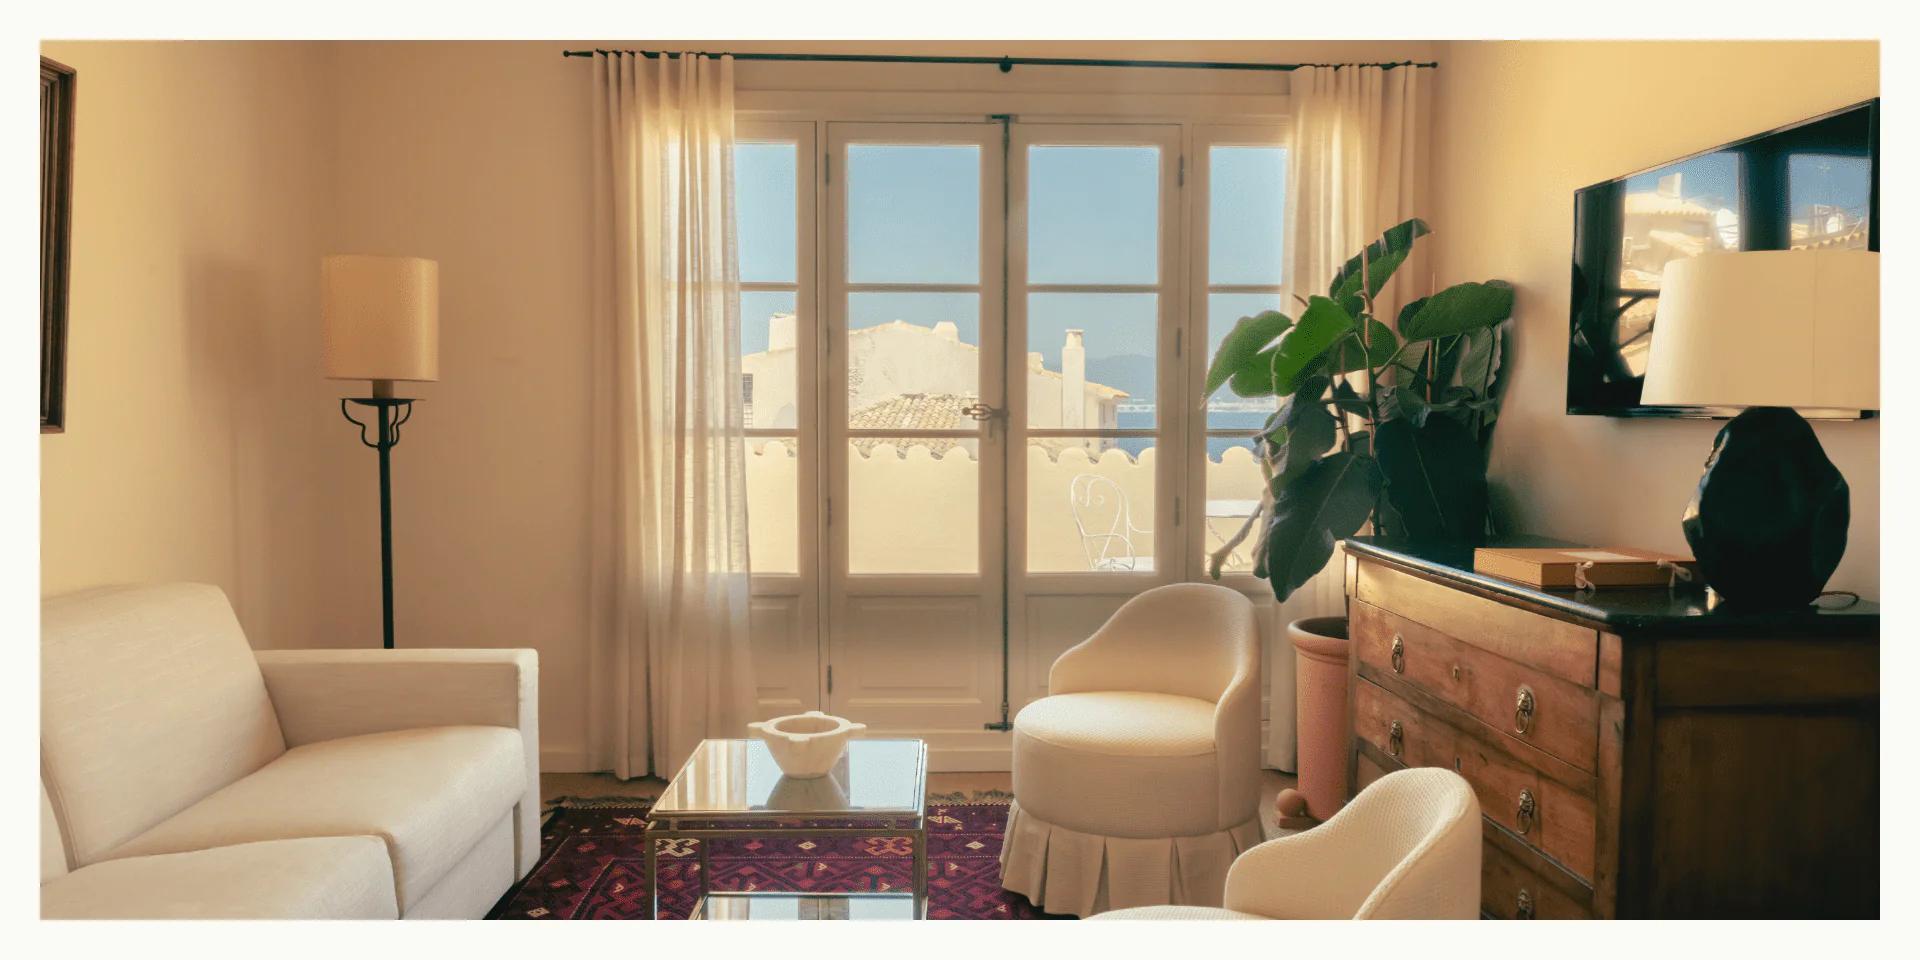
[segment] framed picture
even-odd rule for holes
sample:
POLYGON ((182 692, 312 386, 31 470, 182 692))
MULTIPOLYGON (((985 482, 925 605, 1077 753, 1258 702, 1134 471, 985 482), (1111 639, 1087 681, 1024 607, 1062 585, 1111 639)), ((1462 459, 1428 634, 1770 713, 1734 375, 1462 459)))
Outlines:
POLYGON ((65 389, 68 322, 69 260, 73 166, 73 124, 76 78, 74 69, 42 56, 40 92, 40 180, 41 320, 40 413, 42 434, 63 432, 66 421, 65 389))

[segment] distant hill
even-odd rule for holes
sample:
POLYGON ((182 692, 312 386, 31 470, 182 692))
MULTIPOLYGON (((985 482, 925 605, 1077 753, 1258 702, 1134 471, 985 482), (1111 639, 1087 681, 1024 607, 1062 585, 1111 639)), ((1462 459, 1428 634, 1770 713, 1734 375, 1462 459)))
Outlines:
POLYGON ((1130 401, 1152 400, 1156 395, 1156 365, 1153 357, 1139 354, 1121 354, 1103 357, 1088 357, 1087 362, 1087 378, 1091 381, 1128 392, 1130 401))

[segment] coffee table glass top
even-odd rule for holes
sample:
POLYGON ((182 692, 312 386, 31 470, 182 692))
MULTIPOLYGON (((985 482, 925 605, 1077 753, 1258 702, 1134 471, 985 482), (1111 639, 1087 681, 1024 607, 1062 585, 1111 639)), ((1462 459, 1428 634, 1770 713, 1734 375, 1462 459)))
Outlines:
POLYGON ((653 807, 652 818, 702 819, 750 819, 803 816, 913 816, 923 813, 925 802, 926 750, 922 740, 852 740, 837 765, 825 777, 801 780, 784 777, 763 741, 756 739, 710 739, 702 742, 653 807))
POLYGON ((742 892, 719 891, 708 894, 697 904, 690 919, 723 921, 728 920, 766 921, 771 920, 911 920, 923 918, 923 908, 910 893, 812 893, 742 892))

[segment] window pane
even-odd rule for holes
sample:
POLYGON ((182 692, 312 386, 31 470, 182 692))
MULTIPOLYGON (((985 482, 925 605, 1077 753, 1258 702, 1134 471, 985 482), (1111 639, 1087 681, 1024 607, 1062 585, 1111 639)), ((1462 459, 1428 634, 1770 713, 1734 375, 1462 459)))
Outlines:
POLYGON ((756 574, 798 573, 797 470, 796 441, 789 439, 773 439, 754 437, 746 439, 745 475, 748 504, 749 557, 752 571, 756 574))
MULTIPOLYGON (((1222 547, 1240 528, 1257 507, 1261 493, 1262 477, 1251 440, 1244 437, 1209 436, 1205 472, 1204 528, 1202 545, 1203 557, 1222 547)), ((1222 570, 1236 572, 1250 572, 1252 568, 1252 546, 1259 538, 1254 530, 1229 556, 1222 570)))
POLYGON ((1046 429, 1151 429, 1155 426, 1157 294, 1085 294, 1035 293, 1028 296, 1027 377, 1028 425, 1046 429))
POLYGON ((1287 152, 1281 147, 1225 146, 1210 149, 1209 243, 1209 284, 1280 284, 1282 280, 1283 234, 1282 217, 1286 179, 1287 152))
POLYGON ((980 150, 974 145, 855 145, 847 149, 848 281, 857 282, 979 283, 980 276, 980 150))
MULTIPOLYGON (((1284 310, 1281 293, 1214 293, 1208 295, 1208 347, 1206 357, 1209 364, 1221 343, 1240 318, 1254 315, 1267 310, 1284 310)), ((1250 432, 1262 426, 1267 416, 1278 408, 1274 398, 1240 398, 1224 387, 1207 401, 1207 425, 1210 430, 1242 430, 1250 432)), ((1219 452, 1210 445, 1209 456, 1217 456, 1219 452)))
POLYGON ((735 149, 735 199, 739 238, 739 272, 742 282, 797 282, 797 145, 792 143, 739 143, 735 149))
POLYGON ((850 293, 849 298, 849 332, 847 336, 849 426, 858 429, 978 429, 977 422, 960 417, 958 409, 977 402, 980 366, 978 293, 850 293))
POLYGON ((741 293, 742 396, 745 409, 745 424, 748 428, 771 429, 796 429, 798 424, 797 372, 798 368, 796 295, 791 292, 749 292, 741 293))
POLYGON ((1158 283, 1158 249, 1159 149, 1154 147, 1038 146, 1029 149, 1029 233, 1028 276, 1031 283, 1118 283, 1151 284, 1158 283))
POLYGON ((1031 572, 1148 572, 1153 571, 1155 482, 1154 450, 1144 446, 1137 455, 1120 448, 1118 440, 1098 438, 1031 438, 1027 449, 1027 569, 1031 572))
POLYGON ((979 569, 979 470, 976 441, 893 438, 857 438, 848 443, 849 528, 849 570, 853 573, 977 573, 979 569))

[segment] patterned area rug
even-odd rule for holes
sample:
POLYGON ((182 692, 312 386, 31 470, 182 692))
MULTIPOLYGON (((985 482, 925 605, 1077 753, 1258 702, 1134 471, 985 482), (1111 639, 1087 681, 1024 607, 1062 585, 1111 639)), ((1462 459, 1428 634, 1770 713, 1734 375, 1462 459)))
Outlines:
MULTIPOLYGON (((489 919, 643 919, 647 910, 642 839, 649 801, 642 799, 560 800, 542 828, 542 860, 525 880, 507 893, 489 915, 489 919)), ((818 839, 716 840, 708 856, 714 890, 838 891, 911 890, 911 852, 906 838, 825 837, 818 839)), ((1023 897, 1000 889, 998 857, 1008 808, 1005 796, 931 797, 928 810, 930 919, 1060 919, 1038 910, 1023 897)), ((701 890, 697 840, 662 842, 660 868, 662 919, 686 919, 701 890)))

